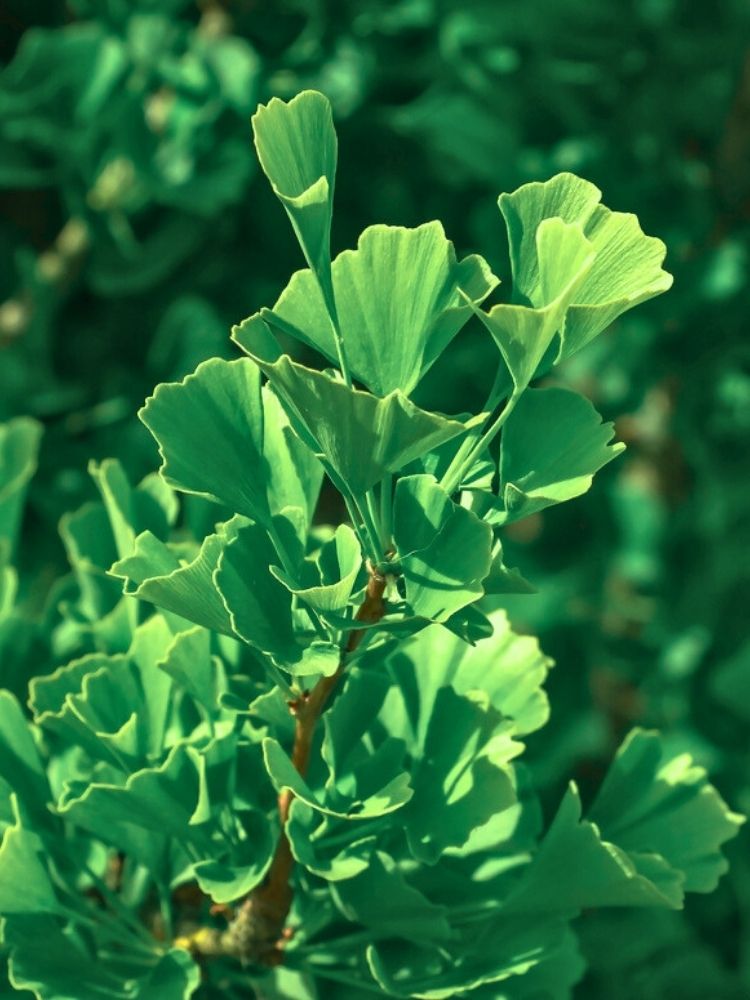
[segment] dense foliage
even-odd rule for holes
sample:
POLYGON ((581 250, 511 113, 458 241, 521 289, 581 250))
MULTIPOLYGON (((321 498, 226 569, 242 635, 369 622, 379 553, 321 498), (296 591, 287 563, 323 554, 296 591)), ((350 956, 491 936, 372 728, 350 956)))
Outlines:
MULTIPOLYGON (((183 2, 16 4, 20 44, 0 77, 0 179, 9 221, 0 232, 0 681, 3 695, 3 930, 16 989, 47 997, 190 995, 199 975, 185 948, 163 949, 171 935, 197 954, 232 924, 232 913, 208 915, 209 900, 237 903, 261 883, 279 838, 274 787, 295 789, 288 827, 298 881, 291 939, 280 971, 252 966, 259 996, 443 995, 504 975, 471 996, 744 997, 748 973, 737 930, 749 911, 745 834, 717 892, 674 912, 684 891, 712 889, 723 866, 718 843, 736 831, 736 820, 685 756, 689 751, 735 809, 748 809, 748 646, 742 646, 748 596, 744 447, 750 425, 750 373, 742 292, 746 273, 747 89, 740 63, 748 15, 741 4, 626 3, 598 14, 582 3, 274 5, 274 10, 183 2), (359 248, 339 255, 328 274, 329 201, 286 190, 273 157, 280 137, 258 141, 261 165, 282 197, 308 258, 271 310, 263 309, 235 331, 235 340, 259 363, 273 388, 261 390, 253 361, 235 359, 226 331, 239 318, 276 299, 300 253, 259 173, 246 121, 259 100, 315 84, 331 97, 341 136, 333 246, 359 248), (510 232, 506 256, 495 205, 497 191, 573 169, 667 240, 676 288, 658 302, 617 317, 613 330, 572 354, 622 310, 577 298, 594 242, 585 203, 595 212, 596 190, 563 172, 545 191, 525 187, 500 202, 510 232), (368 578, 363 553, 390 583, 387 616, 350 654, 345 685, 325 713, 323 752, 303 789, 287 770, 293 725, 276 685, 312 686, 355 633, 343 610, 361 608, 368 578), (450 460, 463 425, 484 401, 515 401, 498 439, 470 470, 450 460), (334 302, 350 340, 352 377, 388 406, 309 371, 342 365, 327 313, 334 302), (213 577, 222 599, 172 606, 159 583, 182 564, 192 588, 213 577), (615 453, 582 390, 611 418, 629 450, 583 498, 591 474, 615 453), (320 482, 304 443, 329 457, 329 477, 307 536, 320 482), (394 505, 368 506, 367 492, 400 474, 394 505), (155 384, 142 419, 162 447, 164 480, 151 436, 132 418, 155 384), (433 509, 440 543, 409 519, 433 509), (403 353, 377 349, 384 318, 403 353), (461 507, 437 488, 471 489, 461 507), (250 559, 264 580, 247 594, 250 559), (463 252, 459 264, 439 224, 463 252)), ((205 984, 197 995, 246 995, 248 975, 233 959, 203 960, 205 984)), ((627 289, 628 305, 667 287, 658 267, 627 289)), ((332 149, 309 181, 324 176, 332 190, 332 149)))

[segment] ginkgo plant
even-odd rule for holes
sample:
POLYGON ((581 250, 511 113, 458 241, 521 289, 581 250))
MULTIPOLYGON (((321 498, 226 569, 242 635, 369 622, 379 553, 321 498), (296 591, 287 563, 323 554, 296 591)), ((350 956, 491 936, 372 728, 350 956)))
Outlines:
MULTIPOLYGON (((710 892, 727 866, 720 849, 741 824, 688 755, 673 753, 658 733, 636 729, 626 737, 591 803, 573 782, 546 823, 530 769, 523 764, 524 741, 545 724, 550 711, 543 687, 551 663, 533 638, 514 633, 502 608, 502 594, 533 592, 534 586, 502 560, 506 525, 586 492, 596 472, 623 449, 587 399, 558 384, 533 385, 630 308, 670 287, 661 241, 644 235, 635 217, 603 207, 597 187, 568 173, 527 185, 498 201, 509 235, 513 301, 487 306, 499 282, 478 254, 459 259, 438 221, 410 228, 376 225, 332 260, 330 242, 338 143, 326 97, 310 91, 260 107, 252 122, 260 163, 288 216, 306 261, 275 302, 236 326, 231 335, 244 357, 208 360, 179 383, 159 384, 139 414, 162 453, 161 469, 134 487, 113 459, 90 467, 101 499, 64 518, 62 532, 76 578, 57 636, 76 658, 30 684, 31 723, 13 694, 0 694, 0 781, 3 787, 0 904, 10 985, 44 1000, 174 1000, 255 995, 262 998, 470 997, 476 1000, 570 996, 584 969, 572 921, 585 909, 619 906, 681 908, 686 892, 710 892), (475 415, 428 412, 409 397, 465 325, 478 319, 498 346, 497 371, 488 399, 475 415), (325 525, 315 514, 323 482, 342 498, 342 523, 325 525)), ((1 436, 0 526, 16 521, 36 431, 17 427, 1 436)), ((2 547, 5 579, 12 580, 10 543, 2 547)), ((7 584, 0 609, 12 614, 13 589, 7 584)))

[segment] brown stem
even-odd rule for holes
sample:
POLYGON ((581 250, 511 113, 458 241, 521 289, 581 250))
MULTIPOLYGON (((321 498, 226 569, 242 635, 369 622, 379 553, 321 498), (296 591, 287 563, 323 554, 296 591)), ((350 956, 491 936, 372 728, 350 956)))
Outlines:
MULTIPOLYGON (((224 938, 228 951, 243 958, 274 966, 283 962, 283 948, 290 935, 285 929, 293 897, 291 878, 294 866, 294 859, 285 828, 294 796, 292 790, 286 789, 279 794, 278 805, 281 833, 274 857, 265 880, 241 905, 224 938)), ((335 673, 319 680, 310 692, 306 692, 288 705, 295 718, 295 732, 291 763, 302 777, 306 777, 317 722, 330 696, 345 670, 348 656, 359 646, 366 629, 357 629, 350 632, 335 673)), ((385 613, 384 595, 386 578, 370 566, 370 574, 364 600, 356 615, 356 621, 368 624, 377 623, 385 613)))

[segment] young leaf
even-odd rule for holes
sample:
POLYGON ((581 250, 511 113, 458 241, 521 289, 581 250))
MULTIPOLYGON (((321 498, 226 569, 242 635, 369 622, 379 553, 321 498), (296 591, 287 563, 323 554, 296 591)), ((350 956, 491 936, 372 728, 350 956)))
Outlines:
POLYGON ((505 425, 501 442, 500 479, 505 512, 494 519, 497 524, 506 523, 585 493, 590 487, 595 473, 624 450, 624 444, 610 444, 613 434, 612 424, 602 423, 599 415, 588 400, 573 391, 556 387, 528 390, 521 396, 505 425))
POLYGON ((330 289, 330 235, 334 186, 337 158, 337 140, 330 103, 324 95, 316 91, 307 90, 297 94, 289 103, 273 97, 267 105, 260 105, 252 120, 256 148, 261 165, 274 191, 286 210, 306 259, 322 284, 330 289))
POLYGON ((561 173, 548 181, 526 184, 511 194, 500 195, 499 205, 507 226, 515 291, 533 303, 540 301, 548 284, 550 262, 539 255, 536 242, 537 230, 545 219, 558 218, 569 224, 578 223, 595 251, 594 261, 573 296, 565 317, 557 361, 570 356, 593 339, 623 312, 671 288, 672 277, 661 268, 667 248, 660 240, 644 235, 634 215, 612 211, 600 204, 601 191, 589 182, 568 173, 561 173))
POLYGON ((474 310, 497 342, 512 378, 517 393, 523 391, 533 378, 551 342, 562 326, 566 310, 589 271, 596 257, 591 243, 584 235, 580 223, 567 224, 558 218, 543 219, 536 232, 536 251, 540 272, 540 281, 533 291, 531 306, 520 304, 498 304, 487 313, 475 307, 474 310))
MULTIPOLYGON (((471 307, 482 302, 498 282, 483 259, 474 255, 457 262, 452 242, 447 240, 440 222, 430 222, 413 229, 380 225, 368 227, 359 238, 357 249, 343 251, 332 263, 332 277, 338 318, 344 337, 346 356, 352 375, 374 394, 382 397, 397 389, 409 394, 471 316, 471 307)), ((245 323, 252 324, 264 323, 270 335, 280 330, 311 346, 333 363, 338 364, 337 348, 326 304, 311 271, 296 272, 272 310, 264 309, 245 323)))

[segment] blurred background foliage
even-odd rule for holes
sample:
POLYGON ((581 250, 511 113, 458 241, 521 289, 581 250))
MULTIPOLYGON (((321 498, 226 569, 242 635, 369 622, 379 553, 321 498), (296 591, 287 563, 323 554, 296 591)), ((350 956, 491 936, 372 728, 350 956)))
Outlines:
MULTIPOLYGON (((333 0, 204 0, 5 0, 0 13, 0 354, 0 480, 0 683, 22 693, 30 675, 50 671, 70 650, 53 623, 69 588, 59 519, 96 495, 86 461, 115 455, 135 479, 156 468, 158 456, 134 413, 157 381, 179 378, 208 356, 231 355, 228 326, 273 300, 301 261, 285 220, 256 166, 248 120, 258 101, 311 86, 324 90, 334 104, 341 145, 333 247, 352 246, 363 227, 378 221, 411 225, 439 217, 460 252, 481 251, 505 281, 509 279, 497 193, 568 168, 599 184, 612 208, 637 212, 645 231, 665 239, 676 286, 668 295, 639 309, 564 367, 563 377, 589 394, 629 447, 586 497, 525 520, 507 540, 507 557, 538 585, 539 595, 506 601, 516 626, 535 633, 558 663, 549 684, 553 722, 529 745, 541 784, 555 797, 566 774, 593 790, 622 733, 635 723, 657 726, 706 766, 734 809, 750 809, 750 512, 748 505, 750 386, 747 279, 750 227, 750 8, 744 0, 624 0, 598 5, 586 0, 333 0), (44 426, 37 466, 20 458, 36 448, 38 426, 44 426), (20 575, 8 570, 12 548, 20 575), (29 489, 22 526, 20 497, 29 489)), ((745 998, 750 990, 750 836, 733 844, 732 870, 714 896, 692 899, 685 914, 588 914, 580 927, 592 969, 576 995, 598 999, 745 998), (629 951, 612 945, 633 921, 640 925, 629 951)), ((468 328, 420 389, 420 403, 449 413, 465 410, 488 389, 497 352, 479 325, 468 328)), ((70 519, 62 525, 68 547, 77 545, 70 519)))

